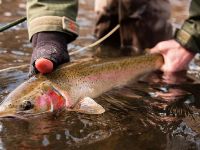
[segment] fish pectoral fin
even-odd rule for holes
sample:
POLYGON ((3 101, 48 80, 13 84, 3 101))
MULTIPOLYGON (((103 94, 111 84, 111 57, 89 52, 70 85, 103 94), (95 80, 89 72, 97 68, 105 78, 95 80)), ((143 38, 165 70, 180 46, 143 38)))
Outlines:
POLYGON ((105 110, 102 106, 95 102, 92 98, 89 97, 85 97, 79 101, 71 110, 72 111, 74 111, 87 114, 101 114, 105 112, 105 110))

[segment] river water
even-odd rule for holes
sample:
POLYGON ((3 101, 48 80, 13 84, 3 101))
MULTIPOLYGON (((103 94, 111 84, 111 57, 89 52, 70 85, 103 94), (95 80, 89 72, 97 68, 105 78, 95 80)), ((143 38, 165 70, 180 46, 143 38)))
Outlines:
MULTIPOLYGON (((140 150, 144 149, 161 150, 192 150, 200 149, 200 118, 199 114, 200 100, 199 56, 197 56, 191 64, 186 76, 184 73, 174 75, 173 77, 165 74, 164 76, 158 72, 152 74, 139 80, 138 82, 131 84, 119 89, 115 89, 108 92, 95 99, 99 103, 107 110, 103 115, 88 115, 69 112, 62 112, 58 114, 48 114, 37 117, 32 117, 27 120, 13 119, 4 119, 0 120, 0 149, 60 149, 103 150, 124 150, 131 149, 140 150)), ((29 63, 31 52, 31 46, 28 41, 26 24, 25 23, 0 34, 0 69, 21 65, 29 63)), ((79 39, 69 45, 70 52, 76 50, 96 41, 92 34, 95 20, 95 15, 93 11, 93 3, 89 0, 80 0, 80 8, 78 22, 81 27, 79 39)), ((0 71, 0 100, 4 99, 8 93, 25 80, 27 79, 27 68, 25 68, 0 71)), ((3 25, 24 15, 25 15, 25 0, 0 0, 0 25, 3 25)), ((187 16, 188 4, 188 0, 171 0, 172 4, 172 16, 171 20, 175 26, 179 26, 187 16)), ((72 56, 72 60, 89 59, 95 54, 90 50, 75 56, 72 56)))

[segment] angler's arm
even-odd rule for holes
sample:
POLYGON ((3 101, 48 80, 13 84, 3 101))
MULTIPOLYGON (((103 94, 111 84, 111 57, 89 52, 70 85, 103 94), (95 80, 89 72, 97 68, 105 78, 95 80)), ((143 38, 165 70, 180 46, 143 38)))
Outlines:
POLYGON ((195 53, 199 53, 200 51, 200 1, 198 0, 192 0, 189 12, 189 17, 184 23, 180 30, 177 31, 175 35, 175 39, 184 47, 188 50, 195 53))
POLYGON ((178 29, 173 40, 165 41, 158 43, 155 47, 151 49, 151 53, 160 53, 163 55, 165 62, 161 69, 165 72, 175 72, 187 69, 188 63, 192 60, 196 53, 200 53, 200 1, 198 0, 192 0, 190 8, 190 13, 188 19, 186 20, 179 31, 178 29))
POLYGON ((67 49, 67 44, 76 39, 78 35, 78 25, 76 24, 76 20, 78 8, 78 0, 27 0, 27 8, 28 28, 29 38, 32 43, 33 49, 31 60, 31 64, 29 70, 29 76, 33 75, 40 72, 40 73, 44 74, 52 72, 56 67, 64 63, 69 62, 69 55, 67 49))

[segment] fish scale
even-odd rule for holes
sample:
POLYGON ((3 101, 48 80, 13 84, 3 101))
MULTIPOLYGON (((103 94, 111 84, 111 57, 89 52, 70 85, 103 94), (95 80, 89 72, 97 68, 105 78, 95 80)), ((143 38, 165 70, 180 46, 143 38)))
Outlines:
MULTIPOLYGON (((0 106, 0 116, 7 112, 13 112, 11 115, 21 112, 36 114, 41 113, 44 109, 47 113, 50 110, 45 110, 51 105, 56 103, 51 101, 55 101, 55 97, 62 96, 65 103, 60 103, 64 105, 67 110, 68 109, 87 113, 87 110, 82 110, 81 111, 81 106, 85 109, 88 108, 86 107, 87 101, 89 106, 93 101, 92 108, 90 106, 88 112, 95 112, 95 109, 101 109, 101 106, 96 103, 92 99, 113 88, 124 85, 140 76, 158 69, 163 65, 163 57, 159 54, 153 54, 151 55, 145 55, 134 57, 129 57, 95 61, 97 60, 92 60, 88 62, 71 63, 65 64, 60 67, 53 72, 45 76, 43 75, 37 75, 31 78, 23 83, 7 96, 0 106), (51 96, 48 96, 48 92, 54 95, 58 94, 58 96, 54 96, 54 100, 51 96), (30 108, 27 106, 23 106, 26 104, 32 105, 30 110, 22 110, 30 108), (39 98, 40 102, 36 102, 39 98), (82 102, 85 105, 81 105, 82 102), (42 103, 42 106, 38 105, 42 103)), ((64 107, 59 105, 59 107, 51 107, 58 109, 64 107)), ((99 113, 104 111, 96 110, 99 113)))

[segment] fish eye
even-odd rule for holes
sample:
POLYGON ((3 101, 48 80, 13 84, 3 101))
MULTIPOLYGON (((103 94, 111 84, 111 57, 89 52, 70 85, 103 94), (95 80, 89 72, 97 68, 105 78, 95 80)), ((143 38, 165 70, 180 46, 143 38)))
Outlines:
POLYGON ((27 101, 29 100, 25 101, 20 105, 20 110, 23 110, 24 111, 32 109, 34 106, 35 105, 30 102, 32 101, 27 101))

